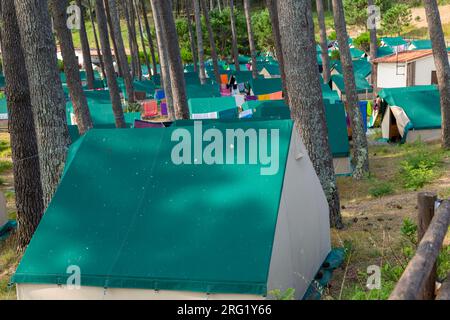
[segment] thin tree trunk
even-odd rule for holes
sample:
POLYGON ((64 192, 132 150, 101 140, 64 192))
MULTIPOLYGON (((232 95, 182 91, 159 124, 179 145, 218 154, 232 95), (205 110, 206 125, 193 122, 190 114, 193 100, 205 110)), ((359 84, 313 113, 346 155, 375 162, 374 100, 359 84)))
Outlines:
POLYGON ((56 47, 51 28, 51 21, 46 1, 34 0, 15 0, 15 5, 28 77, 38 144, 40 169, 44 202, 44 208, 48 205, 59 183, 66 159, 66 154, 70 141, 66 119, 66 102, 57 65, 56 47))
POLYGON ((100 65, 103 79, 106 79, 106 75, 105 68, 102 55, 101 53, 101 49, 99 44, 98 37, 95 25, 94 17, 93 13, 94 13, 91 3, 91 0, 88 0, 89 7, 90 11, 90 16, 93 32, 95 42, 96 46, 97 53, 99 60, 100 65))
POLYGON ((196 72, 198 72, 198 62, 197 53, 195 45, 195 41, 196 41, 191 21, 192 17, 191 6, 191 0, 186 0, 186 12, 187 16, 188 30, 190 38, 190 43, 192 55, 193 56, 194 70, 196 72))
POLYGON ((316 4, 318 16, 318 21, 320 32, 320 45, 322 52, 322 61, 323 73, 322 71, 323 79, 325 84, 329 84, 331 78, 330 71, 330 67, 328 51, 328 44, 326 28, 324 11, 323 0, 316 0, 316 4))
POLYGON ((244 9, 246 20, 249 43, 249 45, 251 54, 252 74, 255 80, 258 76, 257 64, 256 57, 256 49, 252 27, 251 17, 251 13, 250 0, 244 0, 244 9))
MULTIPOLYGON (((377 35, 376 21, 372 21, 371 23, 370 34, 370 60, 372 61, 376 59, 377 57, 378 46, 377 35)), ((377 91, 377 65, 373 63, 372 64, 371 80, 373 87, 374 96, 376 96, 377 91)), ((368 0, 368 3, 369 7, 373 6, 374 4, 374 0, 368 0)))
POLYGON ((280 71, 282 80, 284 99, 287 104, 289 104, 289 98, 287 89, 286 84, 286 74, 284 64, 284 60, 282 47, 280 31, 279 26, 278 9, 278 5, 276 0, 267 0, 267 6, 269 10, 271 21, 275 46, 275 49, 280 68, 280 71))
POLYGON ((118 128, 125 128, 126 126, 121 101, 119 88, 116 80, 116 76, 113 64, 113 60, 111 50, 108 34, 107 24, 105 10, 103 3, 103 0, 96 0, 96 13, 103 58, 104 58, 104 62, 107 81, 111 99, 113 112, 114 113, 116 126, 118 128))
POLYGON ((316 46, 314 36, 314 26, 312 16, 311 1, 284 0, 279 2, 279 18, 282 43, 285 61, 287 82, 293 119, 298 127, 303 141, 307 149, 328 201, 330 210, 330 222, 333 227, 342 228, 342 222, 340 211, 340 204, 331 151, 328 139, 328 132, 326 123, 324 106, 316 56, 316 46))
POLYGON ((151 65, 150 67, 150 64, 149 57, 145 44, 144 34, 142 22, 141 17, 139 13, 139 8, 135 1, 137 0, 132 0, 134 5, 134 8, 135 10, 138 23, 138 27, 140 35, 141 45, 143 49, 144 56, 144 60, 149 73, 150 76, 151 65))
POLYGON ((171 80, 169 67, 168 60, 168 54, 167 41, 164 41, 165 35, 160 17, 160 14, 157 6, 151 1, 152 10, 159 51, 159 57, 161 69, 161 81, 164 89, 168 111, 168 116, 169 120, 175 120, 175 115, 172 93, 171 80))
POLYGON ((158 19, 160 21, 162 30, 166 36, 167 42, 167 58, 169 62, 169 67, 172 91, 173 103, 176 119, 189 119, 189 111, 187 103, 187 98, 183 67, 180 54, 179 43, 174 18, 172 12, 172 4, 168 1, 164 1, 152 0, 152 6, 157 7, 158 19))
POLYGON ((438 5, 436 0, 424 0, 424 4, 427 18, 430 36, 432 42, 434 58, 436 67, 441 104, 442 124, 442 147, 446 149, 450 149, 450 70, 448 54, 445 41, 438 5))
POLYGON ((194 2, 194 10, 196 25, 197 41, 197 45, 199 61, 199 65, 200 71, 199 76, 201 84, 205 84, 206 82, 205 58, 203 42, 203 35, 201 19, 199 0, 193 0, 194 2))
POLYGON ((232 38, 232 53, 236 71, 240 71, 239 56, 238 46, 237 41, 238 43, 238 37, 236 27, 236 20, 234 10, 234 0, 230 0, 230 18, 231 22, 232 38))
POLYGON ((85 17, 84 13, 85 11, 82 5, 81 0, 77 0, 77 4, 81 10, 81 15, 80 28, 79 32, 82 51, 83 57, 84 67, 86 74, 87 85, 90 90, 94 89, 94 83, 95 79, 94 72, 92 66, 92 61, 90 52, 90 48, 88 39, 86 29, 84 17, 85 17))
POLYGON ((205 18, 205 22, 208 32, 209 39, 211 52, 211 58, 213 62, 213 65, 215 77, 217 83, 220 84, 221 80, 220 78, 220 74, 218 62, 218 58, 214 36, 209 16, 209 12, 208 12, 205 0, 200 0, 204 15, 205 18))
POLYGON ((130 15, 128 5, 128 0, 122 0, 121 5, 122 3, 122 9, 124 13, 126 21, 128 33, 128 40, 130 53, 131 61, 131 72, 133 80, 137 77, 138 69, 137 71, 136 58, 134 52, 135 51, 134 46, 133 36, 132 31, 133 33, 130 19, 130 15))
POLYGON ((21 41, 13 0, 1 0, 1 6, 2 22, 1 26, 2 40, 3 70, 6 81, 6 92, 9 120, 9 127, 13 165, 15 200, 18 224, 18 251, 24 251, 38 225, 44 210, 43 196, 38 155, 38 147, 28 81, 28 76, 25 67, 24 54, 21 45, 21 41))
POLYGON ((353 63, 350 52, 350 47, 347 45, 348 41, 348 37, 342 0, 332 0, 336 33, 338 42, 340 45, 340 53, 345 85, 345 94, 347 101, 347 110, 349 114, 352 131, 353 144, 354 170, 353 175, 355 179, 361 179, 369 173, 369 163, 367 137, 364 131, 363 121, 359 106, 359 102, 355 83, 353 63))
POLYGON ((54 26, 59 42, 64 63, 64 71, 66 76, 75 116, 80 134, 82 135, 93 127, 93 125, 87 101, 83 91, 79 69, 72 38, 72 33, 67 27, 67 23, 68 17, 66 11, 68 4, 68 0, 50 0, 50 6, 53 18, 54 26))
POLYGON ((135 103, 135 93, 133 85, 133 80, 131 75, 127 57, 125 49, 121 30, 117 4, 116 0, 105 0, 108 2, 110 11, 111 23, 113 28, 112 32, 116 40, 117 47, 116 56, 117 62, 121 67, 123 73, 122 78, 123 76, 126 91, 129 103, 135 103))
POLYGON ((131 46, 132 62, 134 65, 135 72, 135 76, 140 80, 142 79, 142 74, 140 60, 139 51, 139 47, 137 42, 136 29, 136 17, 132 3, 132 0, 125 0, 124 3, 126 3, 129 19, 129 36, 131 40, 131 46))
POLYGON ((154 46, 150 27, 147 15, 147 11, 145 3, 145 0, 140 0, 143 17, 147 36, 150 47, 153 68, 154 70, 153 75, 154 75, 158 74, 156 57, 155 54, 155 50, 154 46))
POLYGON ((111 41, 113 45, 114 51, 114 57, 117 65, 118 73, 119 77, 123 77, 123 72, 118 57, 118 49, 116 41, 116 38, 114 34, 110 11, 109 4, 108 0, 104 0, 104 4, 106 16, 107 20, 108 28, 110 35, 111 41))

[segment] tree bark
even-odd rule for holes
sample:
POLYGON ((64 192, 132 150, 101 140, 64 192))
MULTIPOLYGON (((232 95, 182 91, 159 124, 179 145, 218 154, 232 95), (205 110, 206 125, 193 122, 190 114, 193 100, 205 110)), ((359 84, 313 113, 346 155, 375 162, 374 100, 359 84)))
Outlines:
POLYGON ((427 18, 430 36, 432 42, 434 59, 435 61, 438 83, 440 94, 442 121, 442 147, 446 149, 450 149, 450 70, 448 54, 445 41, 438 5, 436 0, 424 0, 424 4, 427 18))
POLYGON ((123 72, 118 57, 118 50, 116 40, 113 29, 113 23, 112 23, 110 11, 109 4, 108 0, 104 0, 105 14, 106 14, 108 29, 110 34, 110 38, 113 46, 114 52, 114 57, 116 61, 117 65, 118 73, 119 77, 123 77, 123 72))
POLYGON ((91 23, 93 31, 94 38, 96 46, 97 54, 99 58, 100 68, 101 66, 102 75, 103 79, 106 79, 106 75, 105 68, 102 55, 101 52, 100 45, 98 39, 98 37, 95 25, 93 10, 91 3, 91 0, 88 0, 89 7, 90 11, 90 15, 91 23))
POLYGON ((323 0, 316 0, 316 5, 318 16, 318 21, 320 32, 320 45, 322 52, 322 59, 323 73, 322 71, 323 79, 325 84, 329 84, 331 79, 329 58, 328 51, 328 44, 326 28, 324 11, 323 0))
POLYGON ((285 102, 289 105, 289 98, 287 89, 286 84, 286 74, 284 65, 284 61, 279 24, 278 11, 278 7, 277 0, 267 0, 267 6, 269 10, 271 21, 275 46, 276 55, 279 63, 282 81, 284 98, 285 102))
POLYGON ((236 71, 240 71, 239 55, 238 44, 238 39, 236 27, 236 19, 234 11, 234 0, 230 0, 230 17, 231 21, 232 39, 232 53, 236 71))
POLYGON ((339 46, 345 86, 345 94, 347 101, 347 110, 349 114, 352 131, 353 145, 354 170, 353 177, 356 179, 363 179, 369 172, 369 163, 367 137, 364 131, 363 119, 359 107, 359 102, 355 83, 353 63, 350 52, 350 47, 347 45, 348 41, 348 37, 342 0, 332 0, 336 33, 339 46))
POLYGON ((329 144, 324 105, 316 57, 316 46, 314 36, 314 26, 312 16, 311 1, 284 0, 279 2, 279 17, 281 37, 286 69, 287 86, 289 94, 292 117, 298 128, 303 141, 307 149, 328 201, 330 210, 330 222, 333 227, 342 228, 342 222, 340 211, 340 205, 331 151, 329 144))
POLYGON ((3 70, 6 81, 6 92, 9 120, 9 128, 13 163, 14 185, 18 225, 18 251, 24 251, 38 225, 44 210, 43 195, 40 173, 38 154, 38 147, 28 81, 28 76, 25 67, 25 61, 21 45, 21 41, 13 0, 1 0, 1 8, 2 22, 1 26, 2 40, 3 70))
POLYGON ((192 17, 191 6, 191 0, 186 0, 186 10, 188 27, 188 31, 189 33, 191 50, 193 58, 194 67, 194 71, 198 73, 198 60, 196 48, 195 43, 196 40, 195 37, 191 22, 192 17))
POLYGON ((137 77, 141 81, 142 75, 139 55, 139 51, 136 34, 135 14, 131 0, 123 0, 125 15, 127 23, 128 30, 129 36, 130 46, 133 69, 133 77, 137 77))
POLYGON ((163 40, 165 35, 163 29, 159 11, 157 6, 151 1, 152 10, 157 40, 159 51, 159 57, 161 69, 161 81, 163 85, 164 90, 168 109, 168 116, 169 120, 175 120, 175 113, 173 103, 171 80, 168 62, 168 54, 167 41, 163 40))
MULTIPOLYGON (((375 97, 378 90, 377 89, 377 65, 372 62, 373 61, 377 58, 378 44, 377 38, 377 34, 376 21, 372 21, 372 25, 369 31, 370 33, 370 59, 372 63, 372 67, 371 80, 373 87, 374 95, 375 97)), ((369 6, 373 6, 374 4, 374 0, 368 0, 368 4, 369 6)))
POLYGON ((203 42, 203 35, 201 19, 200 7, 199 2, 201 0, 193 0, 194 4, 194 10, 196 25, 197 41, 197 45, 199 61, 199 70, 200 68, 199 76, 201 84, 206 84, 205 58, 203 42))
POLYGON ((135 0, 131 0, 133 1, 134 8, 134 12, 135 11, 138 23, 138 27, 140 35, 141 45, 143 50, 144 56, 144 60, 149 73, 150 76, 150 72, 151 68, 149 58, 145 44, 144 34, 142 22, 141 17, 139 13, 139 8, 136 3, 135 0))
POLYGON ((16 12, 29 82, 31 102, 32 103, 38 144, 40 169, 43 193, 44 207, 48 205, 58 185, 66 160, 66 155, 70 141, 66 119, 66 113, 65 108, 66 104, 57 64, 56 47, 51 28, 51 21, 46 1, 36 0, 14 0, 16 12))
POLYGON ((123 73, 123 77, 126 91, 127 92, 128 102, 133 103, 135 102, 135 93, 133 85, 133 80, 131 75, 127 57, 124 45, 120 24, 120 20, 118 12, 117 4, 116 0, 105 0, 108 2, 109 6, 111 22, 113 29, 113 33, 116 40, 117 49, 116 54, 117 63, 120 64, 123 73))
POLYGON ((92 66, 92 61, 90 52, 90 48, 88 39, 86 29, 84 17, 85 17, 84 13, 85 11, 82 5, 81 0, 77 0, 77 4, 81 10, 81 17, 79 34, 82 50, 83 57, 84 67, 86 74, 87 85, 90 90, 94 90, 94 83, 95 79, 94 72, 92 66))
POLYGON ((154 75, 158 74, 156 57, 155 54, 155 50, 154 46, 150 27, 147 15, 147 11, 145 3, 145 0, 140 0, 143 17, 147 36, 150 47, 153 69, 154 70, 153 75, 154 75))
POLYGON ((75 54, 71 31, 67 27, 67 23, 68 17, 66 11, 68 4, 68 0, 50 0, 50 6, 53 18, 54 26, 59 42, 64 63, 64 71, 66 75, 68 85, 79 132, 82 135, 93 127, 93 125, 87 101, 83 91, 77 58, 75 54))
POLYGON ((252 27, 251 16, 250 0, 244 0, 244 9, 246 20, 248 36, 249 41, 249 45, 251 53, 252 69, 252 75, 255 80, 258 76, 257 64, 256 57, 256 49, 252 27))
POLYGON ((208 32, 209 39, 211 52, 211 58, 213 62, 213 65, 215 77, 217 83, 220 84, 221 80, 220 78, 220 74, 218 62, 218 58, 214 36, 209 16, 209 12, 208 12, 205 0, 200 0, 200 1, 203 11, 205 19, 205 22, 208 32))
POLYGON ((104 63, 107 81, 111 99, 113 112, 114 113, 116 126, 118 128, 125 128, 126 126, 121 101, 119 88, 116 80, 116 76, 113 64, 113 60, 109 41, 105 9, 103 4, 103 0, 95 0, 96 6, 96 10, 97 20, 102 51, 102 55, 104 59, 104 63))
POLYGON ((179 43, 174 19, 172 11, 172 6, 170 1, 164 1, 152 0, 152 6, 157 7, 158 17, 161 23, 161 27, 166 37, 169 68, 172 91, 173 103, 176 119, 189 119, 189 111, 187 103, 187 98, 183 66, 180 54, 179 43))

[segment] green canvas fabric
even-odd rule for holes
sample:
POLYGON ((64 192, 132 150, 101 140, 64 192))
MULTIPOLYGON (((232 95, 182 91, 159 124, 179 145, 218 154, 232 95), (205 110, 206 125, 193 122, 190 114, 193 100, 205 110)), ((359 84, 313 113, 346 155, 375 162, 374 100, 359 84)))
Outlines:
POLYGON ((7 102, 7 101, 6 97, 0 99, 0 114, 3 115, 8 115, 7 102))
POLYGON ((6 85, 6 83, 4 75, 0 75, 0 88, 4 88, 6 85))
POLYGON ((221 97, 220 90, 219 86, 216 84, 207 84, 203 85, 197 84, 198 85, 193 85, 187 84, 186 88, 188 99, 201 98, 206 98, 221 97))
POLYGON ((359 59, 364 55, 364 51, 361 50, 356 48, 350 48, 350 52, 353 59, 359 59))
MULTIPOLYGON (((371 92, 373 92, 373 88, 371 86, 365 78, 356 74, 355 75, 355 81, 357 92, 358 94, 362 93, 366 93, 366 91, 371 92)), ((340 74, 335 74, 337 75, 332 75, 331 79, 336 85, 342 93, 343 94, 345 94, 345 89, 344 76, 340 74)))
POLYGON ((264 95, 278 92, 282 91, 282 80, 279 78, 274 78, 272 79, 252 79, 252 89, 255 95, 264 95))
POLYGON ((78 126, 76 125, 68 125, 69 136, 70 136, 72 144, 77 141, 80 137, 80 132, 79 134, 78 126))
MULTIPOLYGON (((240 64, 239 67, 240 67, 240 71, 249 71, 246 64, 240 64)), ((228 67, 229 70, 233 72, 237 72, 236 70, 236 66, 234 64, 230 64, 228 67)))
POLYGON ((392 48, 387 46, 382 46, 384 47, 378 47, 377 52, 377 57, 381 58, 382 57, 390 55, 392 55, 394 52, 392 48))
MULTIPOLYGON (((371 74, 372 70, 372 66, 370 62, 368 62, 366 58, 360 58, 362 59, 353 60, 354 74, 365 78, 367 77, 371 74)), ((342 66, 341 62, 337 60, 333 62, 332 67, 334 69, 341 74, 343 74, 342 66)))
POLYGON ((240 55, 239 54, 238 60, 240 64, 245 64, 250 63, 252 58, 250 56, 240 55))
MULTIPOLYGON (((268 276, 287 157, 292 129, 292 120, 281 121, 245 122, 213 122, 210 126, 223 132, 227 129, 279 129, 280 169, 276 175, 264 176, 260 174, 261 165, 174 165, 171 160, 172 149, 177 142, 171 142, 171 135, 178 127, 156 129, 90 130, 76 147, 71 162, 12 279, 15 284, 65 284, 68 278, 67 269, 71 264, 79 266, 82 274, 81 285, 111 288, 126 288, 266 295, 268 276)), ((182 127, 193 135, 193 125, 182 127)))
POLYGON ((432 49, 432 44, 431 40, 413 40, 411 43, 415 50, 421 50, 432 49))
POLYGON ((111 102, 110 94, 109 90, 85 90, 84 92, 85 96, 88 101, 89 102, 93 102, 103 104, 110 104, 111 102))
POLYGON ((422 129, 436 129, 441 128, 441 118, 440 95, 437 86, 432 85, 430 86, 419 86, 400 88, 384 89, 379 92, 379 96, 386 101, 388 105, 401 107, 405 112, 410 120, 410 128, 419 130, 422 129))
POLYGON ((253 78, 252 73, 251 71, 244 71, 241 69, 241 71, 237 72, 236 70, 233 74, 235 77, 238 83, 244 83, 251 82, 253 78))
POLYGON ((405 45, 407 45, 407 42, 401 37, 385 37, 381 39, 387 46, 394 47, 405 45))
POLYGON ((281 73, 280 68, 278 64, 269 64, 265 66, 264 69, 266 69, 269 74, 273 76, 277 76, 281 75, 281 73))
POLYGON ((219 112, 224 112, 230 110, 235 110, 235 114, 237 115, 237 108, 236 101, 234 97, 221 97, 219 98, 203 98, 189 99, 188 103, 190 114, 202 114, 216 112, 221 113, 219 112))

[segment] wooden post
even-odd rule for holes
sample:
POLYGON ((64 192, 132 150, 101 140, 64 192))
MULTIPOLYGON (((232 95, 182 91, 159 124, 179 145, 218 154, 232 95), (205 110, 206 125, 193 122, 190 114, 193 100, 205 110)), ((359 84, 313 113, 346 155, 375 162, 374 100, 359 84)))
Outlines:
MULTIPOLYGON (((424 192, 418 194, 418 244, 422 240, 434 216, 435 210, 435 203, 437 199, 437 195, 434 193, 424 192)), ((424 286, 422 293, 423 300, 434 300, 435 296, 435 285, 437 278, 437 264, 435 264, 424 286)))

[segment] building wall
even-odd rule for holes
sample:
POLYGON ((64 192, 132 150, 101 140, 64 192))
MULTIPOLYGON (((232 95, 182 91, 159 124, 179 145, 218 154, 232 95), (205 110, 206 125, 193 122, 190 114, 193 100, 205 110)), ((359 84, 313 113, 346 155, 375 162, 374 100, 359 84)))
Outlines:
POLYGON ((397 88, 406 86, 407 72, 405 64, 399 64, 397 68, 397 63, 378 63, 378 75, 377 88, 397 88))

